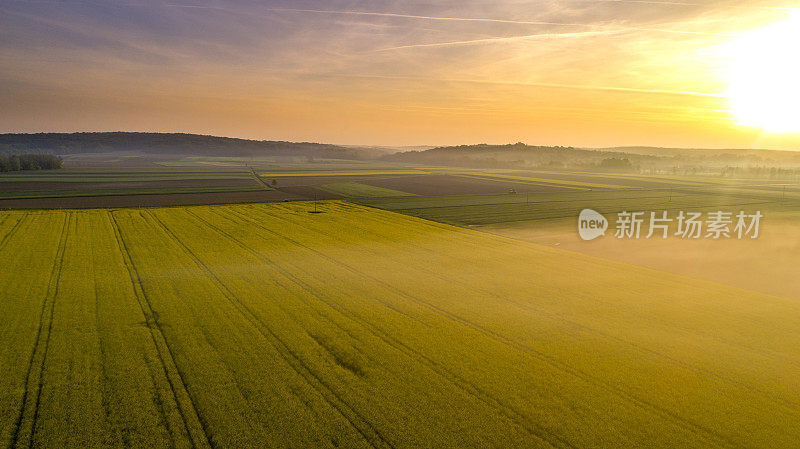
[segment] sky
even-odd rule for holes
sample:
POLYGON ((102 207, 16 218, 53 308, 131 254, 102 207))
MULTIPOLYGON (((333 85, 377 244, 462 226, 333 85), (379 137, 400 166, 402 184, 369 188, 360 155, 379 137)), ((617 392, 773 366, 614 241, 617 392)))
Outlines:
POLYGON ((0 132, 146 131, 151 132, 185 132, 259 139, 395 146, 525 142, 529 144, 598 147, 637 145, 690 147, 800 149, 800 105, 788 102, 800 89, 771 81, 770 73, 786 72, 752 56, 766 53, 792 61, 800 51, 800 39, 780 37, 757 42, 746 52, 737 40, 797 16, 800 0, 674 1, 646 0, 603 0, 523 1, 519 0, 367 1, 187 1, 94 1, 0 0, 0 132), (763 125, 764 117, 799 126, 774 132, 763 125), (746 101, 734 101, 732 82, 745 81, 746 101), (781 120, 758 108, 781 111, 781 120), (760 89, 772 85, 766 97, 760 89))

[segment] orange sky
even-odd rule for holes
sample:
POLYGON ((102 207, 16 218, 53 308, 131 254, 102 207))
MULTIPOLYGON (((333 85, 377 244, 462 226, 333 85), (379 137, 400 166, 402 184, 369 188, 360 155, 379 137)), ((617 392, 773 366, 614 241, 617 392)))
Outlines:
MULTIPOLYGON (((800 149, 800 134, 774 134, 738 125, 726 94, 729 80, 726 44, 742 33, 787 19, 800 1, 716 1, 712 2, 637 0, 526 1, 446 1, 423 3, 392 1, 228 1, 172 3, 150 2, 0 1, 0 132, 77 131, 178 131, 262 139, 386 145, 404 145, 523 142, 545 145, 602 146, 631 145, 800 149)), ((787 55, 799 49, 800 42, 786 42, 787 55)))

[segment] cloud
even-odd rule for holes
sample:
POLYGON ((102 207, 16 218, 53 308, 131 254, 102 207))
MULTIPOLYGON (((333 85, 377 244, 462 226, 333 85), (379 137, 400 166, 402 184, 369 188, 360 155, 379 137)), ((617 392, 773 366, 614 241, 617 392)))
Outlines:
POLYGON ((693 96, 715 98, 723 98, 724 94, 709 92, 701 92, 661 89, 657 89, 617 86, 609 86, 582 84, 550 83, 546 82, 526 82, 504 81, 461 78, 433 78, 402 76, 391 76, 360 74, 338 75, 339 76, 394 80, 425 81, 456 83, 528 87, 539 87, 563 89, 588 90, 611 92, 680 96, 693 96))
POLYGON ((380 48, 373 51, 377 52, 392 51, 397 50, 417 48, 458 46, 503 43, 518 41, 524 41, 538 39, 554 39, 581 38, 618 33, 621 31, 589 31, 585 32, 559 33, 541 33, 507 37, 498 37, 457 41, 414 44, 380 48))
MULTIPOLYGON (((404 14, 378 12, 356 11, 325 10, 283 8, 269 8, 269 10, 274 11, 306 13, 340 15, 348 15, 397 18, 421 20, 453 22, 466 22, 511 24, 518 25, 539 25, 569 27, 581 27, 602 28, 602 25, 581 23, 558 22, 548 21, 538 21, 516 20, 485 18, 453 17, 446 17, 404 14)), ((734 36, 731 34, 658 28, 626 27, 617 27, 612 30, 603 30, 610 33, 626 31, 646 31, 662 33, 688 34, 693 35, 734 36)))
MULTIPOLYGON (((137 123, 154 123, 154 129, 164 125, 163 105, 169 102, 171 111, 182 111, 181 122, 215 123, 213 112, 223 106, 241 111, 242 124, 236 130, 252 127, 247 135, 259 135, 266 115, 243 120, 250 111, 261 111, 287 129, 345 129, 353 135, 345 140, 359 142, 359 132, 379 136, 385 131, 415 126, 439 129, 448 114, 479 118, 484 110, 508 122, 527 123, 529 111, 558 111, 559 129, 596 114, 599 120, 625 116, 634 133, 637 115, 651 121, 675 119, 674 109, 725 109, 725 85, 712 49, 741 32, 779 20, 787 12, 775 0, 737 0, 734 6, 698 0, 494 0, 444 0, 433 2, 403 2, 399 0, 330 0, 323 4, 307 0, 172 0, 74 1, 0 0, 0 84, 17 105, 2 103, 3 119, 45 129, 58 125, 59 116, 66 123, 85 123, 87 129, 97 129, 98 116, 111 128, 127 128, 126 123, 113 122, 114 117, 131 117, 128 99, 136 99, 137 123), (375 122, 373 129, 347 117, 356 109, 375 122), (382 123, 377 111, 395 111, 392 124, 382 123), (426 120, 425 111, 437 111, 437 119, 417 126, 412 123, 426 120), (23 111, 47 111, 46 119, 23 111), (92 114, 80 108, 92 104, 92 114)), ((453 120, 446 123, 450 130, 469 128, 473 135, 500 135, 495 125, 453 120)), ((709 135, 721 135, 719 120, 709 124, 709 135)), ((652 136, 657 144, 669 140, 670 133, 652 136)), ((710 114, 696 114, 699 128, 710 114)), ((536 116, 536 120, 550 120, 546 114, 536 116)), ((299 134, 296 139, 315 137, 299 134)))

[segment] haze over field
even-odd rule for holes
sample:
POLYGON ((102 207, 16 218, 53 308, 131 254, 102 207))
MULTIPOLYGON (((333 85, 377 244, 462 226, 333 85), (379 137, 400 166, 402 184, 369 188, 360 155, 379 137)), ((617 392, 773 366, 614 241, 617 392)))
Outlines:
POLYGON ((262 139, 384 145, 402 145, 524 141, 544 145, 602 146, 635 145, 796 149, 800 146, 798 64, 792 54, 798 43, 798 1, 696 1, 584 0, 521 2, 444 1, 429 5, 394 1, 293 1, 243 2, 221 1, 37 2, 0 1, 0 132, 123 130, 182 131, 262 139))
POLYGON ((343 202, 325 202, 314 215, 311 203, 65 211, 4 212, 0 217, 0 259, 9 262, 0 275, 7 332, 0 333, 0 373, 0 447, 393 448, 710 448, 793 448, 800 434, 799 309, 796 301, 585 256, 343 202))

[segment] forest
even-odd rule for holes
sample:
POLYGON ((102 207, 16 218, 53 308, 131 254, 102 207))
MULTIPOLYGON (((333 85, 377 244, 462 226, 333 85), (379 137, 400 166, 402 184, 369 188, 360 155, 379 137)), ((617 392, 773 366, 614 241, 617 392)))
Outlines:
POLYGON ((31 170, 60 169, 63 165, 63 161, 61 157, 51 154, 25 154, 15 155, 17 154, 8 155, 0 154, 0 172, 5 172, 31 170))
POLYGON ((89 153, 106 153, 126 151, 132 151, 150 154, 181 154, 203 156, 228 156, 245 157, 268 156, 292 156, 343 159, 362 159, 366 156, 363 151, 335 145, 305 142, 263 141, 193 134, 177 133, 100 132, 94 133, 66 133, 0 134, 0 153, 42 151, 51 152, 62 155, 89 153))

